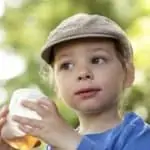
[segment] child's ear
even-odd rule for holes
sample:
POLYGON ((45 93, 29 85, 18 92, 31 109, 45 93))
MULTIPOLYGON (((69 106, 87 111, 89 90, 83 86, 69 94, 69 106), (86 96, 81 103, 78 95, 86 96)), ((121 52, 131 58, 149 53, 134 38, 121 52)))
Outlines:
POLYGON ((130 63, 126 63, 126 75, 125 79, 124 88, 128 88, 133 84, 135 77, 135 69, 133 63, 129 62, 130 63))

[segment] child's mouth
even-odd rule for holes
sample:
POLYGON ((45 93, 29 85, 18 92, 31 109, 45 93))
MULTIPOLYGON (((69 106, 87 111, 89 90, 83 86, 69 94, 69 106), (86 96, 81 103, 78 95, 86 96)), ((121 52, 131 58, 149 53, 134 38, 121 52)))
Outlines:
POLYGON ((76 92, 75 95, 76 95, 82 98, 82 99, 86 99, 90 98, 95 97, 98 92, 102 90, 99 88, 84 88, 86 89, 82 89, 76 92))

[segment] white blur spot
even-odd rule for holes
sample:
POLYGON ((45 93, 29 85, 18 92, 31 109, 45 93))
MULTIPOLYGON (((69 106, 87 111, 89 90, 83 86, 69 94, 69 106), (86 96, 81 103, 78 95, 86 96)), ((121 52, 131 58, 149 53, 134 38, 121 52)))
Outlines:
POLYGON ((8 94, 5 88, 1 87, 0 88, 0 105, 3 105, 7 100, 8 94))
POLYGON ((0 87, 1 87, 6 85, 6 81, 4 80, 0 80, 0 87))
POLYGON ((135 85, 139 85, 144 83, 145 81, 145 77, 144 72, 140 70, 136 70, 135 73, 135 79, 133 84, 135 85))
POLYGON ((4 14, 5 10, 5 5, 4 0, 0 0, 0 16, 1 18, 4 14))
POLYGON ((20 8, 22 5, 24 1, 25 0, 5 0, 5 2, 8 7, 15 8, 20 8))
POLYGON ((25 72, 27 65, 26 67, 25 59, 22 57, 21 56, 9 51, 4 51, 0 50, 0 80, 8 80, 20 75, 25 72))

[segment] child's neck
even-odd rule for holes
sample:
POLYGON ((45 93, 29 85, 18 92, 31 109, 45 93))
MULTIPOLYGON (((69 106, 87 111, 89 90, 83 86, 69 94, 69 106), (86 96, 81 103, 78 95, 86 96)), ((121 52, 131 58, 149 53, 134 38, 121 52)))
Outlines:
POLYGON ((95 114, 94 115, 88 114, 78 114, 79 116, 80 125, 79 128, 79 133, 83 135, 84 134, 100 133, 108 130, 118 125, 121 121, 121 117, 119 115, 118 111, 113 109, 111 110, 110 110, 106 112, 95 114))

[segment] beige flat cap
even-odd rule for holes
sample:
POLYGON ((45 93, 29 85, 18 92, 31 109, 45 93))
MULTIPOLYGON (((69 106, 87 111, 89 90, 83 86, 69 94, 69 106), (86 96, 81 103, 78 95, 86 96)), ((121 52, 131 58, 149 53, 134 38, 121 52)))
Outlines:
POLYGON ((126 34, 125 33, 118 24, 113 21, 107 17, 94 14, 79 13, 68 18, 61 22, 55 29, 51 31, 48 37, 48 39, 45 45, 43 46, 41 56, 46 62, 46 63, 51 64, 54 56, 52 54, 53 47, 58 44, 64 42, 76 39, 85 38, 109 38, 117 40, 120 45, 125 57, 129 59, 133 54, 133 52, 131 44, 128 39, 126 34))

